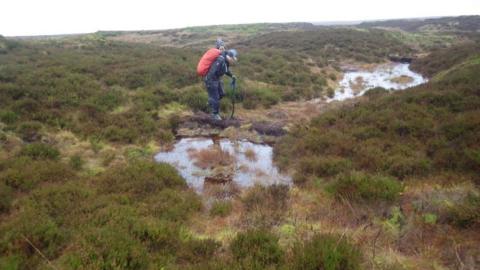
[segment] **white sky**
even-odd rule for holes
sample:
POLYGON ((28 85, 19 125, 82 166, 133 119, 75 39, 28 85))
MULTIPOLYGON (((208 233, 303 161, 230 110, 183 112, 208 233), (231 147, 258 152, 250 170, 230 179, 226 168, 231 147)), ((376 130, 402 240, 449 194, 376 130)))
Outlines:
POLYGON ((83 0, 79 1, 61 0, 2 0, 0 7, 0 34, 5 36, 77 33, 94 32, 98 30, 134 30, 163 29, 202 25, 263 22, 282 22, 305 21, 315 22, 324 21, 343 21, 440 16, 459 15, 480 15, 480 0, 398 0, 394 1, 382 0, 347 0, 309 1, 305 0, 275 1, 249 0, 223 1, 189 0, 159 1, 137 0, 133 1, 117 0, 83 0))

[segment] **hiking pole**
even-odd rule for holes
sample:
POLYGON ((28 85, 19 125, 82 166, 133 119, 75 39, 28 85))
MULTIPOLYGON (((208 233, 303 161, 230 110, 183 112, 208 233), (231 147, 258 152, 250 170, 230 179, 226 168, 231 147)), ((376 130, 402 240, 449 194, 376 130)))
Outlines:
POLYGON ((232 105, 232 109, 230 117, 230 119, 233 119, 234 114, 235 110, 235 95, 236 83, 236 79, 237 78, 233 77, 231 82, 230 85, 232 90, 231 97, 232 105))

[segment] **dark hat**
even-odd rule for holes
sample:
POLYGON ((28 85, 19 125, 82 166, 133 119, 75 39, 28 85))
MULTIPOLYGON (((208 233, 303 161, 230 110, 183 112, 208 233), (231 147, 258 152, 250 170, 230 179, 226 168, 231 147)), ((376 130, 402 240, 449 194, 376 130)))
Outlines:
POLYGON ((227 54, 228 56, 233 58, 236 62, 237 60, 237 56, 238 54, 236 50, 234 49, 229 49, 228 51, 227 49, 227 54))

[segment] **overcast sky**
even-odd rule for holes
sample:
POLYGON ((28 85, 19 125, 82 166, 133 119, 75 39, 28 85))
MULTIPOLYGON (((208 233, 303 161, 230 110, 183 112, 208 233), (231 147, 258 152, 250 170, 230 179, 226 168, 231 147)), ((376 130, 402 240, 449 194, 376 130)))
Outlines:
POLYGON ((77 33, 94 32, 98 30, 132 30, 163 29, 202 25, 244 23, 267 22, 288 22, 307 21, 311 22, 328 21, 350 21, 395 18, 403 18, 458 15, 480 15, 480 0, 399 0, 395 1, 381 0, 348 0, 308 1, 304 0, 274 1, 251 0, 223 1, 182 0, 166 1, 157 1, 137 0, 133 1, 115 0, 84 0, 80 1, 58 0, 3 0, 0 6, 0 34, 5 36, 22 35, 35 35, 77 33))

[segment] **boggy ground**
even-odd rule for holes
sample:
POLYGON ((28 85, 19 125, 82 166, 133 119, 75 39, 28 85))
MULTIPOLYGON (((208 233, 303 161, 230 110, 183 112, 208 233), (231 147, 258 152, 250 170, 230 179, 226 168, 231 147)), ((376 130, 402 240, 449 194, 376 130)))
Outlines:
POLYGON ((253 111, 249 114, 239 114, 252 121, 258 120, 255 114, 262 110, 265 114, 281 112, 282 117, 276 121, 288 127, 297 112, 306 114, 304 123, 298 121, 276 145, 276 158, 284 169, 293 171, 296 185, 290 188, 280 186, 256 187, 242 190, 231 183, 207 186, 203 198, 206 210, 194 216, 190 228, 193 234, 214 239, 225 244, 235 241, 238 232, 254 228, 262 228, 275 233, 282 249, 293 251, 299 239, 311 239, 314 234, 333 234, 348 239, 362 251, 364 269, 476 269, 480 263, 480 254, 477 247, 480 242, 479 227, 480 193, 478 187, 478 119, 472 115, 478 114, 478 79, 471 76, 479 69, 478 55, 435 77, 432 83, 392 95, 374 91, 359 99, 335 105, 334 109, 323 103, 313 103, 312 111, 317 117, 309 119, 306 105, 282 104, 272 108, 253 111))
MULTIPOLYGON (((2 245, 5 252, 16 254, 23 248, 33 248, 22 238, 22 234, 41 250, 53 246, 57 246, 46 255, 53 260, 55 265, 78 265, 96 268, 101 266, 132 261, 143 267, 143 259, 133 251, 146 245, 152 257, 158 256, 152 264, 161 265, 187 264, 206 258, 214 254, 221 260, 214 262, 219 265, 233 260, 232 264, 242 263, 241 269, 252 269, 249 256, 232 257, 237 251, 232 246, 245 231, 270 231, 266 241, 273 241, 272 245, 286 253, 271 260, 262 261, 261 266, 255 268, 302 268, 294 263, 298 258, 299 243, 306 243, 315 235, 334 235, 335 242, 347 241, 362 253, 361 262, 356 261, 353 265, 362 265, 367 269, 442 269, 436 253, 428 253, 433 241, 443 242, 462 241, 459 256, 462 263, 473 259, 468 245, 476 243, 475 239, 468 239, 464 233, 454 239, 446 238, 430 238, 424 243, 409 247, 407 242, 429 232, 429 228, 422 227, 399 239, 405 217, 392 210, 390 203, 370 203, 363 205, 352 204, 347 200, 339 200, 323 189, 322 179, 317 179, 315 183, 307 188, 300 186, 289 187, 276 185, 265 187, 240 188, 233 183, 208 183, 200 196, 170 183, 168 178, 162 180, 167 188, 157 187, 148 179, 153 176, 150 165, 126 165, 142 160, 150 160, 155 153, 168 147, 169 143, 160 144, 153 140, 142 145, 109 143, 104 141, 85 140, 68 131, 52 133, 41 131, 41 141, 58 149, 61 162, 74 167, 80 180, 75 178, 95 206, 80 205, 78 211, 84 212, 83 220, 100 218, 106 220, 113 215, 113 220, 100 226, 111 232, 124 232, 127 239, 116 239, 116 233, 106 237, 105 241, 116 241, 111 252, 124 252, 126 257, 106 257, 104 261, 88 259, 90 255, 101 251, 109 255, 108 247, 100 246, 93 248, 94 243, 83 241, 82 237, 92 239, 105 233, 90 227, 77 238, 56 229, 65 228, 74 233, 79 224, 65 225, 52 229, 54 237, 63 238, 56 243, 49 244, 50 239, 44 240, 35 238, 43 236, 41 232, 26 232, 37 225, 31 222, 18 231, 11 229, 18 222, 35 219, 27 211, 44 211, 39 209, 32 210, 15 202, 3 231, 9 232, 2 245), (180 228, 169 232, 162 231, 165 226, 180 228), (123 214, 117 211, 127 211, 129 216, 134 217, 135 223, 123 214), (174 256, 170 252, 183 252, 175 259, 166 259, 174 256), (153 206, 139 214, 136 209, 143 209, 145 205, 153 206), (20 244, 5 247, 10 241, 20 244), (100 195, 94 199, 89 191, 100 195), (158 221, 147 216, 161 217, 158 221), (131 183, 130 177, 139 182, 131 183), (204 255, 196 254, 203 249, 204 255)), ((265 108, 245 109, 240 106, 236 107, 236 119, 218 123, 210 121, 207 114, 176 110, 180 118, 175 136, 218 136, 236 140, 248 140, 253 142, 275 144, 290 131, 302 126, 308 128, 312 118, 324 112, 345 108, 352 108, 373 97, 360 97, 346 101, 327 103, 320 100, 284 102, 265 108)), ((25 152, 23 142, 7 131, 4 155, 14 157, 14 153, 25 152)), ((78 187, 68 187, 66 191, 60 189, 62 184, 53 184, 50 190, 36 196, 63 196, 78 187)), ((219 160, 208 153, 196 153, 196 158, 222 165, 229 166, 228 157, 219 160)), ((41 256, 34 251, 25 258, 27 267, 45 263, 41 256)), ((65 217, 55 212, 63 205, 47 205, 56 216, 54 222, 65 217)), ((24 260, 13 256, 6 259, 6 264, 24 260)), ((455 250, 449 250, 446 258, 456 258, 455 250)), ((22 170, 21 162, 10 173, 22 170)), ((9 175, 3 172, 0 179, 8 179, 9 175)), ((249 237, 261 237, 263 233, 259 233, 249 237)), ((81 196, 71 201, 83 200, 81 196)), ((38 155, 27 151, 27 155, 38 155)), ((168 114, 167 110, 158 113, 168 114)))
MULTIPOLYGON (((153 163, 152 156, 173 141, 192 114, 185 111, 205 106, 205 96, 190 70, 201 52, 113 43, 101 39, 83 47, 23 46, 11 43, 11 51, 1 55, 7 66, 1 73, 0 153, 0 269, 329 269, 477 269, 479 264, 478 245, 479 204, 478 179, 478 60, 446 59, 440 56, 456 56, 451 52, 438 51, 436 58, 442 65, 428 65, 429 72, 441 66, 444 71, 436 80, 439 84, 392 95, 377 90, 364 97, 338 104, 291 102, 284 101, 312 98, 338 77, 330 71, 324 74, 328 81, 314 80, 319 74, 311 74, 300 58, 262 48, 244 58, 243 74, 254 74, 257 81, 282 83, 282 88, 255 82, 246 93, 249 110, 237 109, 240 126, 217 130, 230 136, 274 143, 278 164, 293 176, 296 184, 291 188, 277 185, 242 189, 232 183, 207 185, 202 195, 195 193, 170 165, 153 163), (261 120, 289 131, 286 135, 270 138, 258 132, 261 120), (293 64, 278 72, 268 69, 272 60, 280 68, 286 61, 293 64), (255 108, 249 101, 259 97, 267 108, 255 108), (290 77, 292 69, 303 71, 290 77), (417 175, 425 169, 429 169, 427 175, 417 175), (159 70, 176 71, 167 75, 159 70), (455 64, 467 69, 458 71, 455 64)), ((282 46, 311 44, 292 35, 320 41, 316 62, 328 63, 332 58, 383 59, 399 41, 383 42, 379 32, 334 30, 316 34, 286 33, 265 36, 258 44, 282 46), (356 42, 353 36, 361 40, 367 37, 374 42, 356 42), (323 45, 331 43, 341 44, 342 48, 323 45)))
POLYGON ((179 137, 206 137, 213 136, 227 138, 234 140, 246 140, 257 143, 261 143, 274 144, 281 136, 285 135, 292 126, 304 123, 308 123, 312 117, 324 111, 344 106, 350 106, 359 101, 359 99, 328 103, 320 98, 307 101, 283 102, 272 106, 268 108, 244 109, 237 103, 235 110, 234 118, 230 119, 230 112, 224 113, 224 120, 220 121, 212 120, 208 114, 203 112, 191 113, 186 113, 182 115, 176 135, 179 137))
MULTIPOLYGON (((341 64, 343 72, 348 72, 352 74, 345 74, 332 68, 325 68, 317 72, 320 77, 322 72, 328 73, 333 77, 328 82, 328 86, 331 92, 326 93, 326 96, 294 101, 275 102, 269 103, 268 97, 261 102, 261 106, 257 105, 256 96, 243 96, 243 101, 235 106, 235 114, 233 119, 230 118, 232 107, 231 101, 232 93, 228 92, 227 96, 221 102, 223 121, 212 121, 207 114, 202 112, 184 114, 180 121, 179 129, 177 129, 177 135, 181 137, 208 136, 214 136, 227 137, 233 139, 244 139, 259 143, 274 143, 280 136, 285 135, 292 126, 306 124, 315 116, 327 110, 333 110, 343 106, 350 106, 362 99, 349 100, 344 102, 334 102, 352 97, 357 97, 361 94, 371 85, 388 85, 390 81, 398 84, 389 87, 404 87, 413 82, 414 78, 404 74, 404 70, 393 70, 401 67, 394 63, 365 64, 352 62, 346 62, 341 64), (345 84, 349 85, 352 93, 344 89, 345 84), (365 82, 363 76, 373 77, 365 82), (391 75, 399 73, 398 78, 391 75), (339 92, 335 94, 334 88, 339 92)), ((417 78, 416 84, 424 82, 420 75, 416 74, 417 78)), ((237 89, 236 94, 242 96, 243 92, 237 89)), ((258 87, 265 87, 269 84, 259 84, 258 87)), ((247 80, 245 84, 247 88, 251 82, 247 80)), ((314 73, 317 68, 312 68, 314 73)))

